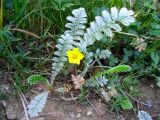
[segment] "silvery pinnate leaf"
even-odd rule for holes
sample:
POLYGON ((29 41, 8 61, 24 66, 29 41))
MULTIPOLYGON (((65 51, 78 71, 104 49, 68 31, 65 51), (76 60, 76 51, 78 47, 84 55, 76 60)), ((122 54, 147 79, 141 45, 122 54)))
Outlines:
POLYGON ((145 111, 141 110, 142 111, 138 111, 138 116, 139 120, 152 120, 151 116, 147 113, 145 111))
POLYGON ((64 47, 59 44, 58 45, 57 43, 56 48, 61 49, 64 47))
POLYGON ((67 58, 65 57, 61 57, 62 62, 63 61, 67 61, 67 58))
POLYGON ((86 13, 84 8, 78 8, 80 9, 76 9, 72 11, 72 14, 75 16, 87 17, 86 13))
MULTIPOLYGON (((85 25, 84 25, 87 21, 86 16, 87 18, 87 15, 84 8, 80 8, 78 9, 74 9, 72 12, 73 16, 68 16, 67 19, 70 23, 66 23, 65 27, 69 28, 69 30, 68 30, 64 33, 70 34, 74 39, 75 40, 80 40, 82 39, 77 39, 77 35, 78 37, 82 37, 84 33, 85 25)), ((76 44, 73 45, 77 46, 76 44)))
POLYGON ((92 32, 91 28, 88 28, 86 29, 87 33, 84 33, 84 36, 87 35, 91 36, 93 34, 93 30, 92 32))
POLYGON ((96 32, 98 33, 95 33, 95 37, 98 41, 102 39, 101 38, 103 37, 103 34, 100 32, 96 32))
POLYGON ((84 40, 88 41, 86 46, 94 44, 95 40, 99 40, 98 41, 102 39, 103 35, 105 35, 109 37, 113 37, 113 30, 119 32, 122 30, 122 29, 119 24, 118 22, 120 22, 125 25, 127 26, 134 22, 135 20, 132 15, 135 13, 131 10, 128 10, 125 8, 120 9, 120 12, 116 7, 112 7, 114 8, 111 8, 111 13, 107 12, 109 11, 103 10, 102 12, 102 16, 97 16, 95 17, 95 21, 94 21, 90 23, 90 27, 86 29, 87 37, 84 32, 84 40), (88 39, 86 38, 90 38, 93 40, 88 39), (95 38, 97 39, 94 39, 95 38))
MULTIPOLYGON (((82 37, 78 36, 75 36, 75 40, 79 40, 79 41, 83 40, 82 37)), ((78 42, 77 44, 79 44, 78 42)))
POLYGON ((128 11, 126 8, 122 8, 119 12, 119 18, 118 18, 120 22, 126 26, 130 25, 131 23, 135 21, 135 19, 131 16, 135 13, 131 10, 128 11))
POLYGON ((68 15, 67 20, 73 22, 71 21, 75 21, 75 18, 71 16, 69 16, 68 15))
MULTIPOLYGON (((65 23, 65 27, 72 29, 74 26, 75 28, 75 25, 71 23, 67 23, 66 25, 65 23)), ((85 29, 85 26, 82 24, 77 24, 77 25, 75 29, 77 29, 77 28, 80 29, 85 29)))
POLYGON ((59 58, 57 57, 53 57, 53 59, 52 60, 56 62, 60 61, 59 60, 59 58))
POLYGON ((105 78, 105 76, 102 76, 95 78, 100 86, 102 87, 108 83, 108 79, 105 78))
POLYGON ((96 50, 96 54, 100 59, 104 58, 103 59, 109 58, 112 53, 108 50, 107 49, 105 50, 100 51, 99 49, 96 50))
POLYGON ((126 7, 125 9, 124 7, 120 9, 119 14, 119 18, 123 18, 125 16, 131 16, 135 13, 131 10, 128 11, 126 7))
POLYGON ((54 54, 58 56, 62 53, 59 51, 55 51, 54 54))
POLYGON ((62 44, 65 42, 64 40, 60 38, 58 41, 62 44))
POLYGON ((93 60, 93 52, 88 52, 86 55, 86 57, 88 61, 89 65, 93 60))
MULTIPOLYGON (((66 48, 67 50, 73 49, 73 45, 68 45, 67 43, 65 48, 64 48, 64 52, 66 52, 66 48)), ((73 41, 72 41, 72 44, 73 44, 73 41)), ((71 44, 71 43, 70 44, 71 44)), ((65 53, 64 54, 65 54, 65 53)))
POLYGON ((116 24, 112 24, 110 27, 116 31, 119 32, 122 30, 120 26, 118 25, 120 24, 118 24, 114 23, 116 24))
POLYGON ((95 22, 91 22, 90 25, 90 27, 93 35, 95 32, 97 32, 96 29, 97 31, 97 26, 95 22))
POLYGON ((77 35, 83 35, 84 31, 83 33, 83 30, 76 30, 74 33, 77 35))
POLYGON ((109 28, 104 28, 103 31, 108 37, 113 37, 113 33, 111 29, 109 28))
POLYGON ((108 11, 104 10, 102 11, 102 15, 103 17, 105 22, 107 23, 111 21, 112 21, 111 18, 110 13, 108 11))
POLYGON ((116 7, 112 7, 114 8, 111 8, 111 14, 112 20, 117 20, 118 18, 118 11, 116 7))
POLYGON ((129 24, 135 21, 134 18, 130 17, 126 17, 128 18, 125 18, 119 21, 126 26, 127 26, 131 25, 129 24))
POLYGON ((98 16, 95 17, 96 21, 97 27, 100 28, 104 26, 105 24, 105 23, 102 17, 98 16))
POLYGON ((56 57, 53 57, 53 61, 54 63, 52 65, 52 73, 51 77, 52 75, 51 79, 54 80, 56 75, 57 75, 64 66, 64 64, 67 60, 66 55, 66 51, 72 49, 73 47, 73 37, 69 34, 68 34, 61 35, 61 38, 59 38, 59 42, 58 45, 55 46, 59 49, 56 51, 55 51, 54 55, 56 55, 56 57))
POLYGON ((37 117, 39 112, 43 112, 42 111, 46 103, 48 97, 49 91, 46 91, 42 93, 33 98, 33 101, 32 99, 28 106, 28 112, 29 116, 33 118, 33 117, 37 117))
POLYGON ((94 87, 99 86, 99 84, 96 79, 90 79, 86 81, 85 84, 86 87, 94 87))
POLYGON ((86 28, 85 25, 81 24, 77 24, 77 28, 79 29, 83 29, 82 30, 86 28))
MULTIPOLYGON (((84 35, 84 39, 87 46, 88 45, 93 44, 94 41, 93 40, 86 32, 84 35)), ((84 42, 84 41, 82 41, 82 45, 84 42)))

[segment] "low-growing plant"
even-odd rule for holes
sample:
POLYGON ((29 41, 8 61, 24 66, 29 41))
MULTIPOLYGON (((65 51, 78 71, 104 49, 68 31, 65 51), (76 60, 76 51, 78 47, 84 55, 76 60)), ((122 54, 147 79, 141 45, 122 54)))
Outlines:
MULTIPOLYGON (((136 20, 133 18, 134 12, 131 10, 127 10, 126 8, 122 8, 119 10, 115 7, 111 7, 111 14, 107 10, 103 10, 101 16, 96 16, 94 21, 90 23, 90 27, 86 28, 87 19, 87 15, 84 8, 76 9, 72 11, 72 16, 68 16, 67 19, 70 22, 65 24, 65 27, 69 29, 64 32, 58 40, 58 44, 56 46, 56 50, 54 54, 52 66, 52 73, 50 81, 40 75, 34 75, 30 76, 27 80, 30 85, 40 83, 38 82, 42 81, 47 84, 47 89, 42 93, 38 95, 29 103, 28 108, 28 113, 30 117, 34 117, 38 116, 38 113, 41 112, 47 100, 48 96, 51 91, 55 91, 64 92, 63 87, 56 90, 53 87, 53 85, 57 75, 63 70, 67 68, 68 63, 80 65, 81 63, 81 67, 79 67, 80 72, 77 72, 77 74, 71 75, 72 79, 75 89, 81 89, 82 87, 91 88, 97 88, 98 92, 107 102, 111 100, 111 98, 117 96, 118 94, 117 88, 116 84, 109 80, 109 76, 112 76, 121 72, 126 72, 131 70, 131 67, 127 65, 119 65, 115 67, 108 67, 110 69, 103 69, 97 72, 93 75, 89 73, 89 76, 86 74, 88 71, 94 64, 96 62, 99 64, 100 68, 106 67, 106 66, 101 63, 101 59, 105 59, 110 57, 111 53, 110 49, 105 49, 101 48, 96 50, 91 49, 95 42, 100 42, 105 35, 111 38, 114 36, 114 31, 118 32, 122 31, 120 24, 125 25, 123 26, 128 26, 136 20)), ((129 109, 133 107, 129 99, 127 97, 121 101, 120 106, 125 109, 129 109)))

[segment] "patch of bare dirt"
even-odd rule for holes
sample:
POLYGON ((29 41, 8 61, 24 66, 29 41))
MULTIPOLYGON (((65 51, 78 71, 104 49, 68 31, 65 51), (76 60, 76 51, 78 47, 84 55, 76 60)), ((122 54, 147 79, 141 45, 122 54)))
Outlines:
POLYGON ((147 111, 151 115, 153 119, 158 120, 158 116, 160 116, 160 88, 157 87, 153 85, 153 81, 152 81, 146 79, 142 80, 142 81, 140 85, 140 87, 139 87, 143 94, 140 98, 139 96, 139 101, 143 103, 137 103, 137 107, 141 110, 147 111))
MULTIPOLYGON (((86 106, 86 107, 82 105, 76 101, 69 101, 59 100, 53 99, 50 97, 47 102, 44 109, 43 108, 43 112, 39 114, 39 117, 31 120, 90 120, 88 119, 97 120, 115 120, 116 115, 113 113, 106 112, 105 106, 106 105, 102 103, 95 100, 91 101, 92 102, 92 106, 86 106)), ((2 113, 3 111, 3 116, 2 115, 0 116, 5 118, 1 119, 2 120, 26 120, 23 107, 21 102, 19 98, 15 97, 12 97, 12 98, 6 101, 5 102, 6 106, 5 107, 5 111, 4 108, 2 112, 2 108, 0 111, 2 113), (5 114, 4 111, 6 112, 5 114)))
MULTIPOLYGON (((137 117, 137 110, 143 110, 147 112, 152 116, 153 120, 157 120, 158 118, 158 114, 160 114, 160 89, 152 85, 153 82, 149 82, 149 83, 145 81, 141 83, 140 88, 143 93, 143 95, 133 100, 133 103, 135 103, 134 108, 133 110, 115 112, 107 112, 106 105, 97 99, 89 99, 90 103, 87 106, 81 105, 77 100, 71 101, 59 99, 58 95, 54 94, 50 96, 42 113, 40 113, 38 118, 32 119, 33 120, 91 120, 89 119, 96 120, 138 120, 137 117)), ((14 120, 26 120, 22 103, 19 97, 20 96, 15 96, 11 95, 7 101, 1 101, 0 108, 0 120, 9 120, 7 119, 14 120)), ((34 97, 37 94, 33 92, 27 92, 27 94, 25 94, 27 100, 29 100, 34 97)), ((40 92, 42 90, 43 86, 39 86, 39 88, 40 92)))
MULTIPOLYGON (((88 119, 97 120, 115 120, 116 116, 116 114, 114 113, 106 112, 106 107, 104 103, 100 102, 97 100, 90 100, 90 104, 86 106, 80 104, 78 101, 74 100, 66 100, 58 99, 58 95, 55 94, 53 95, 54 94, 50 95, 44 109, 42 110, 44 111, 39 114, 39 117, 30 120, 90 120, 88 119)), ((1 119, 0 120, 26 120, 25 114, 23 106, 18 94, 11 92, 13 90, 8 90, 7 93, 9 96, 8 100, 1 100, 0 103, 0 117, 1 119)), ((32 90, 34 91, 28 91, 27 94, 25 94, 26 99, 29 101, 35 96, 38 94, 34 92, 35 88, 37 90, 42 91, 43 85, 39 85, 41 86, 37 86, 32 90)), ((1 87, 5 88, 8 88, 8 85, 4 85, 1 87)), ((2 91, 5 92, 7 91, 2 91)))
POLYGON ((97 120, 113 120, 115 119, 115 115, 110 113, 107 113, 105 109, 105 105, 96 101, 92 102, 93 106, 96 108, 96 112, 91 106, 85 107, 76 102, 62 101, 58 101, 49 99, 49 100, 46 105, 44 110, 43 115, 45 115, 46 113, 45 120, 77 120, 90 120, 88 119, 97 120), (48 114, 50 115, 47 115, 48 114))

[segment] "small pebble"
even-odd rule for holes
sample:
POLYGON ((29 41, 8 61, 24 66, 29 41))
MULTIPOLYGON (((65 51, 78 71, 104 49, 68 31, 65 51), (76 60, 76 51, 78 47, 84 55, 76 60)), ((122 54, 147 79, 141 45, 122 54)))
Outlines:
POLYGON ((150 84, 151 88, 155 88, 154 87, 153 83, 151 86, 150 84))
POLYGON ((89 116, 93 113, 90 111, 89 111, 87 112, 87 116, 89 116))
POLYGON ((76 117, 74 113, 71 113, 70 116, 71 118, 75 118, 76 117))
POLYGON ((150 109, 152 108, 154 103, 153 102, 151 99, 147 99, 145 102, 146 106, 150 109))
POLYGON ((82 109, 78 107, 76 110, 79 114, 80 113, 84 111, 82 109))
POLYGON ((13 108, 15 107, 10 104, 8 104, 6 108, 6 115, 9 120, 12 120, 17 119, 17 116, 16 112, 17 112, 15 108, 13 108))
POLYGON ((80 118, 81 117, 81 113, 78 113, 76 116, 76 118, 80 118))
POLYGON ((45 118, 43 117, 38 117, 36 118, 32 119, 34 120, 45 120, 45 118))

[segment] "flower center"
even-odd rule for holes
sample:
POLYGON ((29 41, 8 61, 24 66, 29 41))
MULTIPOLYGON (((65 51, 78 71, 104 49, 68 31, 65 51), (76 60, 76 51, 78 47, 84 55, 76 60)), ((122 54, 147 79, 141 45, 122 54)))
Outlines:
POLYGON ((77 59, 77 55, 75 54, 73 54, 72 57, 73 59, 77 59))

